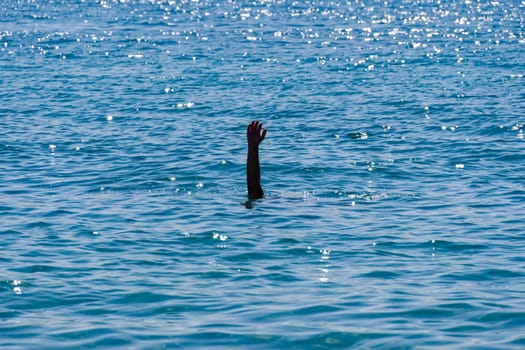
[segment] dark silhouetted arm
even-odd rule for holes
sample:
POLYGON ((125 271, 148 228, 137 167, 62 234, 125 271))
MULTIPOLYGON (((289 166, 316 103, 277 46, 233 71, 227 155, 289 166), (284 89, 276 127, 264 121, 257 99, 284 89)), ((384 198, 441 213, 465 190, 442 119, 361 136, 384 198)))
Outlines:
POLYGON ((249 199, 255 199, 262 198, 264 195, 260 182, 259 146, 260 142, 264 140, 267 130, 262 128, 262 122, 254 121, 248 125, 247 132, 248 149, 247 162, 247 186, 249 199))

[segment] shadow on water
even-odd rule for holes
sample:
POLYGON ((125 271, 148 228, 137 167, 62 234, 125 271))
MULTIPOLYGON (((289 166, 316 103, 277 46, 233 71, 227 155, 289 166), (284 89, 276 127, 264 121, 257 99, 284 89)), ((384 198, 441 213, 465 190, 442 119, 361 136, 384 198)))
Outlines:
POLYGON ((249 199, 242 203, 245 207, 247 209, 254 209, 256 205, 256 203, 261 201, 263 199, 249 199))

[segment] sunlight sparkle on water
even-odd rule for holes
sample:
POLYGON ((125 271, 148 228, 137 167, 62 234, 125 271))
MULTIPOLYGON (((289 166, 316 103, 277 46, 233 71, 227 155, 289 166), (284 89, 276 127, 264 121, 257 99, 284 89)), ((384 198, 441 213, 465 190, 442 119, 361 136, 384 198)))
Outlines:
POLYGON ((221 241, 225 241, 229 238, 227 237, 229 236, 216 233, 213 233, 213 239, 216 239, 221 241))

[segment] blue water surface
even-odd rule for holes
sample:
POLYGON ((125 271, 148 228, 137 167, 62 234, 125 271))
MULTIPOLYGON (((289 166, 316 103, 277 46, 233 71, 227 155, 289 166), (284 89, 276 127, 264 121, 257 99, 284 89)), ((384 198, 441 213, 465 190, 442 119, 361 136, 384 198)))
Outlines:
POLYGON ((230 1, 173 0, 2 0, 0 10, 0 349, 352 349, 523 349, 525 343, 525 2, 516 0, 292 1, 284 0, 230 1), (266 197, 248 203, 245 183, 246 127, 251 120, 261 120, 269 132, 260 147, 262 182, 266 197))

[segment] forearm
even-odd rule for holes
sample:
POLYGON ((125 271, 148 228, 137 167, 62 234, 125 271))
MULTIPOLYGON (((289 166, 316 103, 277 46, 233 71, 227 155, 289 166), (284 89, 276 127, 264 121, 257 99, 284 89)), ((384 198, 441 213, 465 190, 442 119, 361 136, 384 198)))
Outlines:
POLYGON ((247 167, 246 171, 247 175, 247 181, 248 195, 250 199, 262 198, 264 194, 262 188, 260 184, 260 168, 259 157, 258 146, 248 146, 247 167))

